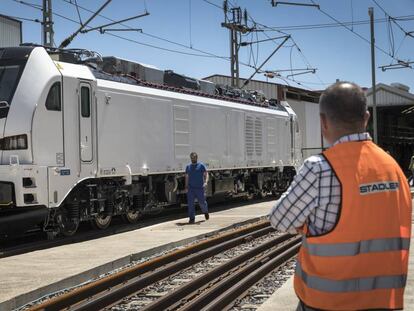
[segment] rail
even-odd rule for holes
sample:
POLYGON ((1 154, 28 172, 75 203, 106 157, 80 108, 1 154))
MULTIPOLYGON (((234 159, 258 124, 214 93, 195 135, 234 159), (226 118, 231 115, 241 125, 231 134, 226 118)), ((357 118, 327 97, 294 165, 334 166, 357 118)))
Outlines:
MULTIPOLYGON (((201 260, 208 255, 213 255, 228 247, 233 247, 242 243, 249 239, 261 236, 273 231, 266 220, 258 223, 229 232, 221 234, 217 236, 197 243, 182 249, 177 250, 165 255, 123 270, 117 273, 88 284, 84 286, 62 295, 46 301, 38 305, 35 305, 28 309, 32 311, 39 310, 60 310, 80 303, 87 298, 88 303, 84 304, 85 310, 89 307, 94 300, 102 306, 104 301, 109 304, 119 299, 119 297, 113 294, 118 285, 122 289, 122 293, 126 295, 130 291, 135 291, 139 290, 141 286, 145 286, 178 270, 194 263, 195 260, 201 260), (107 295, 102 299, 103 292, 107 295), (120 286, 127 282, 127 286, 120 286), (150 273, 154 270, 154 274, 150 273)), ((88 310, 97 310, 95 306, 88 310)), ((70 310, 74 310, 73 306, 70 310)))
POLYGON ((296 254, 300 246, 300 238, 288 234, 278 235, 266 220, 265 221, 202 241, 171 253, 140 264, 79 288, 38 305, 33 306, 28 310, 57 310, 66 309, 82 311, 103 309, 120 304, 124 301, 125 297, 131 297, 142 292, 147 288, 177 274, 186 269, 191 269, 194 265, 239 247, 243 250, 247 242, 254 246, 251 250, 245 251, 240 255, 232 257, 226 262, 201 275, 190 282, 185 283, 174 290, 168 292, 159 299, 146 305, 142 310, 158 310, 174 308, 178 306, 184 310, 200 310, 204 308, 222 309, 224 303, 229 304, 267 274, 296 254), (265 242, 259 243, 255 241, 266 238, 265 242))

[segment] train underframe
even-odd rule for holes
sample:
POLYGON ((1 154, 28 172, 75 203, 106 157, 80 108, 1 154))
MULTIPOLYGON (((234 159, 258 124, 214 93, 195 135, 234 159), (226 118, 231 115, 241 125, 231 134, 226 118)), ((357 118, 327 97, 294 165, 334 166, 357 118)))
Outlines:
MULTIPOLYGON (((114 216, 121 216, 127 223, 136 223, 143 215, 158 213, 168 207, 186 204, 185 181, 185 175, 181 174, 164 174, 132 177, 129 184, 122 177, 90 179, 77 185, 59 208, 48 209, 46 219, 40 226, 52 238, 57 235, 71 236, 75 234, 81 222, 90 222, 94 228, 106 229, 114 216)), ((208 185, 206 189, 207 200, 216 197, 226 198, 243 197, 261 197, 269 195, 277 195, 285 191, 295 175, 294 167, 281 167, 261 169, 244 169, 217 171, 210 171, 208 185)))

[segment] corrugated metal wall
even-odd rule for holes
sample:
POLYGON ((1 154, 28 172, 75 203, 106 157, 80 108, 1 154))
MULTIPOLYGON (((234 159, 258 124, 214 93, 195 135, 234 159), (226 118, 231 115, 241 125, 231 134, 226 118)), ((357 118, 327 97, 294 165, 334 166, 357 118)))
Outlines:
POLYGON ((22 43, 21 32, 21 23, 18 21, 13 20, 5 17, 4 16, 0 16, 0 48, 3 47, 7 47, 18 46, 22 43))
MULTIPOLYGON (((277 93, 278 87, 276 84, 257 81, 250 81, 248 85, 244 89, 259 91, 263 92, 267 98, 271 99, 272 98, 277 99, 277 93)), ((208 80, 217 84, 231 85, 231 78, 223 76, 214 76, 207 79, 208 80)), ((244 84, 245 79, 240 79, 240 85, 244 84)))
MULTIPOLYGON (((407 98, 397 94, 389 92, 385 90, 381 89, 378 89, 376 93, 376 100, 377 106, 394 106, 413 105, 414 101, 410 100, 407 98)), ((373 97, 371 95, 367 97, 367 102, 369 106, 372 106, 373 97)), ((407 94, 414 95, 407 92, 407 94)))

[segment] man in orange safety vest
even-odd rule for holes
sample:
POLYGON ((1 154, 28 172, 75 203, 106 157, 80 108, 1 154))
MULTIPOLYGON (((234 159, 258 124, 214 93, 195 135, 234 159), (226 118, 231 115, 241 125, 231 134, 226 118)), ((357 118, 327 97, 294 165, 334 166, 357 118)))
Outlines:
POLYGON ((325 90, 320 99, 320 117, 322 134, 329 146, 322 154, 307 158, 302 165, 289 188, 276 203, 270 214, 271 224, 277 229, 290 232, 303 231, 303 241, 298 257, 294 280, 295 291, 300 300, 297 310, 390 310, 403 308, 403 297, 407 276, 408 260, 411 231, 411 217, 412 201, 409 187, 406 178, 393 158, 372 142, 370 136, 366 131, 369 116, 365 94, 358 85, 348 82, 338 82, 325 90))

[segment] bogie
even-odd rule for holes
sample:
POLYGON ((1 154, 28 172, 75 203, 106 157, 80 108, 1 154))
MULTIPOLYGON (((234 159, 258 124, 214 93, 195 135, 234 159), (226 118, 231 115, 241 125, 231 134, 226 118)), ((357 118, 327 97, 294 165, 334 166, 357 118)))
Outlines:
MULTIPOLYGON (((159 213, 165 208, 186 203, 186 198, 182 174, 175 176, 170 174, 150 177, 143 177, 135 179, 131 185, 126 185, 124 179, 114 179, 92 180, 84 183, 75 188, 69 200, 55 214, 55 219, 54 223, 58 224, 58 230, 65 236, 74 235, 81 221, 89 221, 95 229, 108 229, 113 216, 120 215, 126 223, 136 223, 146 214, 154 214, 159 213), (171 193, 174 193, 174 199, 171 199, 171 193)), ((261 198, 284 191, 294 175, 294 169, 290 168, 282 171, 277 168, 265 170, 254 169, 250 170, 238 170, 214 171, 210 172, 209 182, 206 190, 207 198, 222 197, 226 198, 239 197, 252 197, 261 198)))

